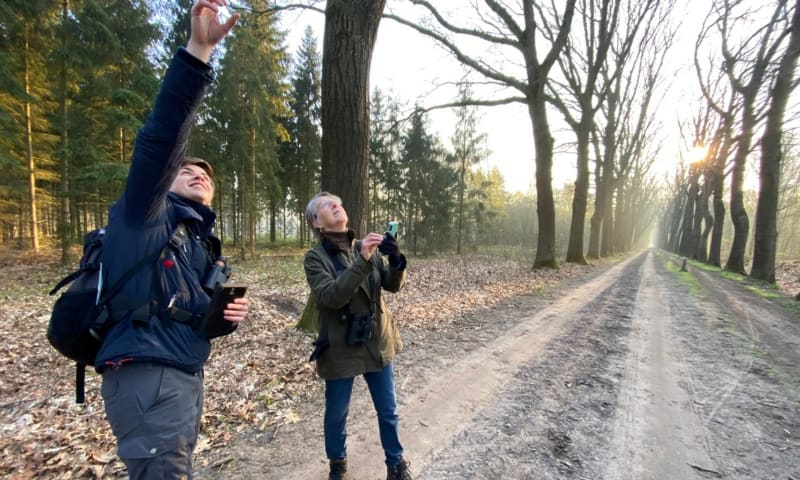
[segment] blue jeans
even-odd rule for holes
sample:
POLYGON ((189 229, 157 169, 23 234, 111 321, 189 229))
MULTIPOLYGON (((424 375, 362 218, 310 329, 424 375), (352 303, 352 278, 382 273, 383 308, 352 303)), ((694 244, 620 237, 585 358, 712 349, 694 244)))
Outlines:
MULTIPOLYGON (((381 443, 385 453, 387 466, 394 467, 402 459, 403 449, 399 440, 397 407, 392 365, 390 364, 377 372, 370 372, 363 374, 365 380, 368 386, 377 415, 378 420, 381 443)), ((346 458, 346 423, 354 378, 342 378, 344 379, 326 380, 324 428, 326 454, 329 459, 339 459, 346 458)))

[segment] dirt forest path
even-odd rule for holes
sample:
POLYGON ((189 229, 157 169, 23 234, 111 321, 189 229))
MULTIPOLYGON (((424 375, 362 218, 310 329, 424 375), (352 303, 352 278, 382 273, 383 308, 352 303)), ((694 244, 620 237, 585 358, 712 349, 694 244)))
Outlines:
MULTIPOLYGON (((404 335, 407 348, 394 363, 400 408, 401 436, 417 480, 464 479, 693 479, 715 478, 800 480, 800 320, 729 283, 702 272, 675 272, 669 256, 646 251, 548 296, 522 296, 445 331, 419 331, 404 335)), ((328 478, 321 431, 322 385, 317 400, 304 406, 297 422, 270 434, 249 435, 229 447, 232 455, 224 469, 199 471, 199 478, 312 480, 328 478)), ((351 477, 355 480, 384 479, 385 471, 374 415, 364 382, 357 379, 348 427, 348 453, 351 477)))

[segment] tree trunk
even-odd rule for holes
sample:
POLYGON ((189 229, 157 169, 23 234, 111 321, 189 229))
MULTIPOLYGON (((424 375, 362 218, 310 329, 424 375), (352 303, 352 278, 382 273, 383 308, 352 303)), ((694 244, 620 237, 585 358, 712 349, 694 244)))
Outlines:
POLYGON ((725 160, 727 156, 728 148, 728 140, 726 139, 725 144, 725 148, 720 150, 715 164, 712 168, 710 179, 710 188, 712 189, 713 227, 709 249, 708 264, 721 267, 721 246, 724 227, 724 218, 726 211, 723 199, 724 193, 724 178, 725 160))
POLYGON ((725 266, 725 270, 745 275, 744 260, 746 245, 749 232, 749 219, 744 206, 744 194, 743 187, 746 163, 751 144, 753 127, 755 123, 755 118, 752 105, 748 103, 745 107, 742 125, 742 130, 734 159, 734 164, 732 172, 730 205, 732 222, 734 227, 734 236, 728 259, 725 266))
POLYGON ((458 205, 457 228, 457 247, 456 252, 459 256, 461 254, 462 240, 463 218, 464 195, 465 189, 465 180, 466 156, 462 156, 461 161, 459 176, 458 205))
POLYGON ((598 158, 596 166, 595 173, 596 191, 595 196, 594 211, 590 223, 590 230, 589 245, 587 255, 589 258, 596 259, 600 257, 600 235, 603 219, 603 207, 606 194, 606 183, 604 170, 601 163, 598 158))
POLYGON ((734 228, 734 237, 725 270, 745 275, 744 260, 747 240, 749 233, 749 219, 744 206, 744 190, 743 185, 747 158, 749 154, 752 141, 753 132, 756 122, 752 96, 746 95, 741 130, 733 163, 731 183, 731 195, 730 200, 731 218, 734 228))
POLYGON ((714 225, 714 218, 709 211, 710 185, 710 174, 706 178, 705 184, 698 199, 697 206, 695 213, 695 229, 699 234, 693 257, 699 261, 706 263, 708 259, 708 239, 714 225), (706 225, 703 227, 703 221, 706 225))
POLYGON ((368 218, 369 101, 369 75, 371 60, 380 20, 387 0, 331 0, 327 1, 322 68, 322 162, 321 189, 340 195, 347 210, 351 228, 360 236, 368 218))
POLYGON ((35 165, 33 150, 33 140, 30 96, 31 92, 29 69, 29 26, 25 25, 24 48, 24 88, 26 96, 23 108, 25 128, 26 157, 28 169, 29 205, 30 223, 31 245, 33 252, 39 252, 37 211, 36 188, 35 165))
POLYGON ((549 127, 544 96, 534 94, 535 98, 529 98, 529 113, 532 121, 535 151, 537 198, 538 235, 536 255, 533 267, 538 268, 546 267, 557 268, 557 262, 555 256, 555 209, 552 184, 553 140, 549 127))
POLYGON ((697 193, 698 189, 696 168, 692 167, 690 172, 689 181, 689 188, 687 194, 687 199, 684 211, 682 229, 682 235, 679 250, 680 256, 691 257, 695 250, 697 233, 695 229, 695 223, 694 218, 697 201, 697 193))
POLYGON ((609 180, 607 185, 603 208, 603 221, 601 233, 601 240, 600 253, 601 257, 606 257, 614 254, 613 244, 615 223, 615 219, 613 213, 613 200, 616 187, 614 180, 609 180))
MULTIPOLYGON (((71 232, 69 219, 70 211, 70 163, 68 133, 68 104, 67 77, 68 73, 66 55, 62 53, 60 64, 59 91, 61 116, 60 147, 59 151, 60 169, 60 176, 59 191, 60 205, 58 212, 57 229, 61 253, 61 265, 67 265, 73 261, 70 254, 71 232)), ((62 52, 67 51, 67 24, 69 20, 69 0, 62 0, 62 11, 61 26, 62 30, 61 43, 62 52)))
POLYGON ((775 283, 775 262, 777 235, 777 208, 780 185, 782 128, 787 102, 792 89, 793 76, 797 57, 800 52, 800 0, 797 0, 794 10, 789 43, 781 61, 771 96, 771 103, 767 116, 765 131, 761 141, 760 184, 755 223, 754 256, 750 276, 772 283, 775 283))
POLYGON ((682 214, 684 203, 684 195, 677 195, 673 203, 673 207, 671 212, 670 225, 670 233, 669 242, 667 248, 670 252, 679 253, 679 243, 682 233, 681 226, 682 214))
MULTIPOLYGON (((251 147, 249 167, 249 179, 246 187, 248 191, 248 201, 246 206, 248 213, 247 217, 249 218, 247 235, 248 243, 251 252, 255 252, 256 242, 256 231, 260 215, 258 213, 256 197, 256 181, 258 177, 256 173, 257 141, 257 133, 255 128, 250 128, 249 142, 251 147)), ((251 109, 251 115, 255 116, 255 103, 253 103, 251 109)))
POLYGON ((583 253, 586 212, 587 208, 589 183, 589 150, 590 120, 585 112, 577 131, 577 174, 572 205, 572 214, 569 239, 566 258, 567 262, 583 264, 587 263, 583 253))

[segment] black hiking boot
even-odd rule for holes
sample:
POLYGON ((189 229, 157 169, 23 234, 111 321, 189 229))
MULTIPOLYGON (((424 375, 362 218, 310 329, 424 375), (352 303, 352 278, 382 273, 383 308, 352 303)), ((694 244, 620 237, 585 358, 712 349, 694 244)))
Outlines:
POLYGON ((328 480, 348 480, 349 478, 347 474, 347 463, 346 459, 331 459, 329 463, 330 463, 330 470, 328 480))
POLYGON ((409 463, 405 459, 401 459, 399 463, 393 468, 387 466, 387 480, 414 480, 409 470, 409 463))

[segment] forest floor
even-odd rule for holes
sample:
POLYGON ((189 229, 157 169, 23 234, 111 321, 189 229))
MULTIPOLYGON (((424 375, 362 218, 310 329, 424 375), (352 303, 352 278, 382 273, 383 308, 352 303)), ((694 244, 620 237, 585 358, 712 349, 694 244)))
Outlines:
MULTIPOLYGON (((800 289, 800 261, 779 265, 779 290, 727 278, 718 271, 690 264, 687 272, 680 271, 680 258, 653 250, 627 258, 532 272, 527 261, 474 255, 411 259, 408 284, 400 293, 386 296, 404 337, 405 348, 394 363, 403 444, 417 479, 706 479, 800 479, 800 303, 792 299, 800 289)), ((206 372, 205 415, 194 462, 197 479, 325 479, 327 470, 322 437, 323 386, 307 360, 312 338, 294 329, 308 291, 302 276, 301 257, 288 255, 254 258, 235 265, 235 281, 250 284, 251 315, 235 334, 216 341, 206 372)), ((47 344, 44 333, 53 300, 46 293, 66 271, 40 259, 7 256, 0 274, 0 336, 0 478, 125 478, 124 468, 115 455, 114 442, 104 418, 97 376, 87 377, 87 403, 74 404, 73 367, 47 344)), ((386 478, 374 414, 363 380, 356 381, 348 428, 349 463, 353 478, 363 480, 386 478)))

